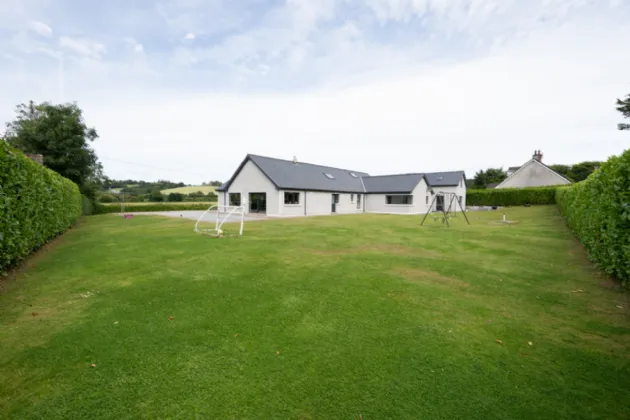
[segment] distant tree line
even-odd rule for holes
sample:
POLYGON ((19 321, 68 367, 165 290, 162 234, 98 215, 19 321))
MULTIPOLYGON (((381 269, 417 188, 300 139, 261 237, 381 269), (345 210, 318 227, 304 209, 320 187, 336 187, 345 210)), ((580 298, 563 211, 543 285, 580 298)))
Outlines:
POLYGON ((202 183, 202 186, 213 186, 218 187, 222 185, 222 182, 217 180, 213 181, 211 181, 207 183, 205 182, 202 183))
MULTIPOLYGON (((153 182, 132 179, 120 180, 105 178, 102 183, 101 189, 98 193, 98 202, 107 203, 123 201, 128 202, 164 202, 162 201, 175 202, 189 201, 196 202, 213 202, 217 200, 217 195, 213 192, 206 193, 199 191, 186 194, 176 192, 172 192, 166 195, 161 192, 164 190, 188 186, 182 182, 174 182, 166 180, 160 180, 153 182)), ((220 185, 221 181, 213 181, 220 185)))

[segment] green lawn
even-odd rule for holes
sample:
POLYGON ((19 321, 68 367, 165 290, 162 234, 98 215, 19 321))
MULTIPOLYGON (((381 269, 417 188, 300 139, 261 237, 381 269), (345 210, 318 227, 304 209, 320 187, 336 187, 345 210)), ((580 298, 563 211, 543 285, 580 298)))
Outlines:
POLYGON ((15 419, 247 418, 252 419, 434 419, 562 419, 567 418, 630 419, 630 342, 629 297, 593 268, 554 207, 510 209, 507 217, 520 223, 507 226, 493 223, 501 218, 499 212, 469 213, 473 224, 467 227, 459 217, 450 229, 431 219, 428 226, 419 227, 420 216, 361 215, 288 219, 245 223, 245 237, 217 239, 192 233, 194 221, 145 217, 127 220, 110 215, 90 217, 32 260, 14 280, 6 280, 0 302, 0 418, 15 419))
POLYGON ((188 186, 184 187, 181 187, 169 189, 162 190, 161 193, 164 194, 175 193, 188 194, 197 192, 201 191, 202 193, 207 194, 211 192, 215 192, 217 187, 213 186, 188 186))

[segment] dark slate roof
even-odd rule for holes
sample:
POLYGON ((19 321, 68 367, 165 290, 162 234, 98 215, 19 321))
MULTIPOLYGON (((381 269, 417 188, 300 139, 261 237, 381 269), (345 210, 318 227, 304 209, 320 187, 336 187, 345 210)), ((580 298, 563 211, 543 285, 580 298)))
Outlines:
POLYGON ((424 178, 424 174, 418 173, 414 173, 410 174, 389 175, 377 176, 369 176, 363 178, 366 193, 411 193, 418 183, 424 178))
POLYGON ((251 154, 246 157, 230 179, 216 190, 225 192, 246 163, 251 160, 270 180, 278 189, 299 190, 368 193, 410 193, 423 177, 430 187, 450 186, 458 185, 461 179, 466 176, 463 171, 432 173, 423 174, 419 173, 372 176, 363 172, 305 163, 260 156, 251 154), (330 179, 325 176, 326 173, 332 175, 335 179, 330 179))
POLYGON ((464 171, 453 171, 451 172, 447 172, 425 173, 425 176, 430 187, 434 187, 447 186, 457 186, 465 175, 464 171))
POLYGON ((253 155, 248 155, 245 159, 230 180, 216 190, 221 191, 226 190, 248 160, 252 161, 270 180, 277 188, 295 190, 328 191, 351 192, 364 192, 361 177, 368 176, 365 172, 336 168, 300 162, 296 163, 292 161, 253 155), (335 179, 329 179, 325 174, 331 174, 335 179), (350 174, 355 174, 355 177, 350 174))

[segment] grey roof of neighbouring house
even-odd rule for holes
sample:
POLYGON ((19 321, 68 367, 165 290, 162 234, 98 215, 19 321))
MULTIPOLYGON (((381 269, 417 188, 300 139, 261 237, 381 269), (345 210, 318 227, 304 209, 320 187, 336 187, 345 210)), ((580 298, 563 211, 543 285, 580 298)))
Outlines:
POLYGON ((414 173, 410 174, 387 175, 379 176, 368 176, 363 178, 366 193, 410 193, 416 186, 426 175, 419 173, 414 173))
POLYGON ((251 154, 246 157, 230 179, 216 190, 225 192, 246 163, 251 160, 270 180, 279 189, 365 193, 410 193, 423 177, 430 187, 457 186, 464 175, 463 171, 431 173, 424 174, 420 173, 373 176, 363 172, 305 163, 260 156, 251 154), (331 174, 335 179, 329 179, 325 174, 331 174))
POLYGON ((347 169, 343 169, 292 161, 253 155, 248 155, 231 178, 216 190, 221 191, 226 190, 248 160, 252 161, 271 181, 278 189, 300 190, 353 192, 365 192, 360 178, 369 175, 366 173, 347 169), (335 179, 329 179, 325 174, 331 174, 335 179))

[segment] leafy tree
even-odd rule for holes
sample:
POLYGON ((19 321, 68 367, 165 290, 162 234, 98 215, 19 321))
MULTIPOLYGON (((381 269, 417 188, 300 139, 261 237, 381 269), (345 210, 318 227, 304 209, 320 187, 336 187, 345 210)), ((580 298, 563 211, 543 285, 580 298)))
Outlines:
POLYGON ((100 194, 102 195, 98 196, 98 201, 102 203, 110 203, 117 202, 118 200, 118 198, 112 194, 100 194))
POLYGON ((164 201, 164 197, 160 191, 152 191, 149 195, 148 197, 149 201, 156 202, 160 202, 164 201))
POLYGON ((567 174, 569 179, 575 182, 579 182, 584 180, 592 173, 601 166, 602 162, 596 161, 586 161, 571 166, 571 167, 567 174))
POLYGON ((180 193, 170 193, 168 196, 168 201, 171 202, 180 202, 184 201, 184 194, 180 193))
POLYGON ((570 176, 568 174, 572 166, 568 165, 559 164, 555 164, 553 165, 549 165, 550 168, 559 174, 571 180, 570 176))
MULTIPOLYGON (((625 100, 617 99, 617 109, 624 117, 625 118, 630 118, 630 94, 628 94, 625 100)), ((620 123, 618 126, 619 130, 630 130, 630 124, 620 123)))
POLYGON ((213 181, 212 180, 209 184, 210 186, 214 186, 217 187, 222 185, 222 182, 217 180, 213 181))
POLYGON ((473 180, 473 184, 474 188, 481 189, 486 189, 488 184, 497 183, 501 182, 507 178, 507 173, 501 168, 488 168, 490 169, 477 171, 473 180))
POLYGON ((83 118, 81 109, 75 104, 62 104, 54 105, 48 102, 36 104, 32 100, 27 104, 19 104, 15 110, 17 117, 6 125, 5 137, 9 144, 27 153, 39 154, 43 155, 44 165, 79 185, 82 193, 93 199, 102 177, 102 166, 89 143, 98 138, 96 130, 87 126, 83 118))

